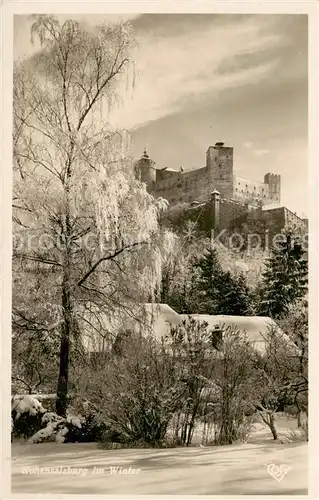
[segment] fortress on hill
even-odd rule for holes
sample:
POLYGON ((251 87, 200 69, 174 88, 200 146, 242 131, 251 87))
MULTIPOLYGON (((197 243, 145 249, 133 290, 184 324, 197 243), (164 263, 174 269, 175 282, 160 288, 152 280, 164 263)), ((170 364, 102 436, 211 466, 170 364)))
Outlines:
POLYGON ((307 231, 307 221, 302 219, 285 207, 281 206, 281 176, 273 173, 265 173, 263 183, 237 176, 234 172, 233 163, 233 148, 225 146, 223 142, 216 142, 214 146, 209 146, 206 153, 206 165, 202 168, 186 171, 181 168, 177 170, 166 168, 156 168, 155 163, 145 151, 141 158, 137 162, 135 167, 137 177, 146 184, 148 192, 157 198, 161 197, 166 199, 169 203, 169 210, 165 216, 164 223, 171 226, 180 227, 186 219, 196 221, 199 229, 210 234, 213 229, 215 233, 223 230, 241 233, 249 233, 260 234, 264 242, 266 237, 271 239, 285 228, 294 229, 299 228, 303 233, 307 231))
POLYGON ((146 183, 148 191, 158 197, 160 196, 168 200, 171 206, 182 203, 199 202, 207 201, 213 191, 217 190, 222 198, 233 200, 254 205, 280 203, 280 175, 268 173, 264 176, 264 182, 257 182, 234 175, 233 166, 233 148, 224 146, 223 142, 218 142, 213 146, 209 147, 206 154, 206 166, 198 169, 187 171, 166 168, 158 169, 145 151, 138 163, 140 180, 146 183))

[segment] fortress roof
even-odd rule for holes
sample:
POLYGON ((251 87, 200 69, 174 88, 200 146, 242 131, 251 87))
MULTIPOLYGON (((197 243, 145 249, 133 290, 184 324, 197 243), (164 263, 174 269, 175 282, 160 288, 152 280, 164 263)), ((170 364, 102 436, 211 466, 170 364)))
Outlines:
POLYGON ((264 205, 262 206, 262 210, 267 211, 267 210, 271 210, 281 208, 284 206, 280 204, 267 204, 269 205, 264 205))
POLYGON ((181 171, 179 170, 178 170, 170 168, 164 167, 166 168, 160 169, 163 171, 170 172, 174 172, 178 173, 181 171))

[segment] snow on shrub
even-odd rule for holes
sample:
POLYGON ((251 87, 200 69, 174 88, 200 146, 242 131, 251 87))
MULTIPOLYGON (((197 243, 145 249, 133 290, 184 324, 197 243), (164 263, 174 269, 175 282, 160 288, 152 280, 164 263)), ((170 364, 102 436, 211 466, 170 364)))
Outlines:
POLYGON ((22 396, 17 396, 13 397, 11 402, 12 434, 13 437, 21 437, 28 438, 43 427, 41 420, 43 415, 47 411, 34 395, 24 395, 22 396))
POLYGON ((66 418, 59 416, 53 412, 48 412, 43 415, 41 420, 43 424, 47 424, 45 428, 42 429, 37 432, 29 439, 29 443, 38 443, 49 440, 54 441, 58 443, 62 443, 66 441, 66 436, 69 431, 74 431, 74 428, 81 428, 82 426, 83 417, 80 417, 76 415, 68 414, 66 418))
POLYGON ((30 438, 28 442, 32 444, 40 443, 44 441, 54 441, 57 443, 63 443, 65 440, 65 435, 69 432, 69 428, 65 425, 67 420, 61 417, 57 417, 56 421, 51 420, 44 429, 42 429, 37 432, 30 438))
POLYGON ((62 417, 59 417, 56 413, 52 412, 46 412, 42 417, 41 421, 43 422, 41 423, 50 423, 58 421, 61 421, 62 417))
POLYGON ((77 416, 73 415, 69 415, 65 418, 62 417, 53 412, 48 412, 42 416, 42 423, 47 424, 45 428, 39 430, 29 439, 29 443, 39 443, 45 441, 54 441, 58 443, 62 443, 65 442, 66 436, 69 431, 73 431, 75 427, 76 428, 81 428, 81 418, 77 416))
POLYGON ((98 424, 89 413, 85 416, 72 413, 68 413, 66 418, 60 416, 56 413, 43 407, 37 395, 24 395, 12 397, 12 410, 11 414, 12 420, 12 434, 13 438, 20 437, 28 438, 29 443, 40 443, 44 441, 54 441, 59 443, 66 442, 90 442, 94 441, 98 438, 100 429, 98 424))
POLYGON ((66 421, 76 427, 81 428, 82 426, 83 420, 83 416, 81 419, 79 416, 73 415, 69 414, 71 415, 68 415, 66 421))
POLYGON ((55 441, 58 443, 63 443, 65 441, 65 437, 66 435, 69 431, 68 427, 64 426, 56 435, 55 437, 55 441))
POLYGON ((54 440, 56 432, 56 428, 59 424, 61 422, 53 422, 55 423, 50 422, 45 428, 40 430, 33 435, 28 441, 29 443, 34 444, 49 440, 54 440))
POLYGON ((15 421, 23 414, 27 413, 34 416, 40 413, 44 413, 47 411, 43 407, 40 401, 32 395, 25 395, 20 398, 12 398, 12 409, 15 413, 15 421))

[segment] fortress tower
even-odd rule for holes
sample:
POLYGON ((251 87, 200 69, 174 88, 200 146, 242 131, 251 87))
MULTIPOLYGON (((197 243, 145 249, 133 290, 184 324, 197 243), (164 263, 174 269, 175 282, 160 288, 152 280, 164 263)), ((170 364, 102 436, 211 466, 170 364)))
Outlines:
POLYGON ((156 174, 155 161, 151 160, 145 149, 142 156, 136 165, 136 173, 139 180, 146 183, 148 192, 152 192, 155 188, 156 178, 156 174))
POLYGON ((273 202, 274 203, 280 203, 281 185, 281 179, 280 175, 273 174, 271 173, 267 173, 264 177, 264 183, 269 186, 268 187, 269 193, 269 197, 273 202))
POLYGON ((214 146, 209 147, 206 153, 206 166, 209 182, 211 184, 212 190, 218 190, 222 197, 231 199, 233 195, 233 147, 225 147, 223 142, 216 142, 214 146))

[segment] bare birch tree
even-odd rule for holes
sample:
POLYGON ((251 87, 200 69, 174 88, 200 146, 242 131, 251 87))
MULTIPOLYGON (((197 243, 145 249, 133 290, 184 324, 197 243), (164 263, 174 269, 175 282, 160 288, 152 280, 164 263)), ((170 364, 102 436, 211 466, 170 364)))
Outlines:
POLYGON ((18 62, 14 69, 14 130, 13 134, 14 168, 13 214, 15 231, 13 260, 14 278, 13 305, 14 331, 31 328, 36 331, 44 331, 58 336, 60 343, 60 357, 56 409, 58 414, 65 415, 67 409, 70 349, 80 343, 85 330, 108 333, 111 318, 124 311, 130 313, 134 304, 150 295, 159 276, 161 253, 166 238, 159 236, 158 215, 165 204, 147 194, 145 185, 135 179, 133 166, 127 155, 130 136, 123 130, 113 130, 109 122, 110 109, 121 99, 117 91, 123 83, 132 84, 134 71, 131 55, 134 42, 132 28, 128 23, 112 24, 92 29, 70 19, 62 24, 53 16, 36 16, 30 32, 41 42, 41 50, 28 60, 18 62))

